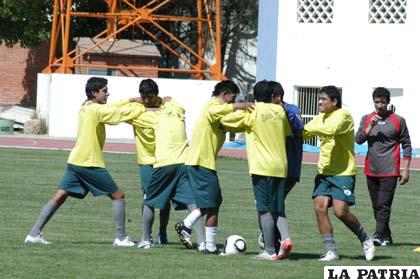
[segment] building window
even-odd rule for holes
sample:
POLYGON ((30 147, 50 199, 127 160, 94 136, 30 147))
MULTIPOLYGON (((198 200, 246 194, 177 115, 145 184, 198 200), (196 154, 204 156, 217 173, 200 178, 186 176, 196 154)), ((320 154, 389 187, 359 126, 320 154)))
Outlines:
POLYGON ((405 23, 407 14, 407 0, 369 0, 369 23, 377 23, 382 24, 380 23, 391 24, 401 24, 405 23))
POLYGON ((117 76, 117 73, 118 71, 114 69, 96 68, 88 68, 88 75, 103 76, 117 76))
POLYGON ((332 23, 333 17, 333 0, 298 0, 297 19, 298 23, 332 23))

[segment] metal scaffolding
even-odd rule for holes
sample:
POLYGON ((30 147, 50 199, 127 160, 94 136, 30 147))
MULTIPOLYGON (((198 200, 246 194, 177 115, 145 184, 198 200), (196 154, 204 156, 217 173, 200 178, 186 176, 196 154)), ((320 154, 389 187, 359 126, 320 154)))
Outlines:
POLYGON ((75 67, 90 67, 123 70, 154 70, 160 72, 189 73, 193 79, 204 79, 219 80, 223 79, 221 60, 221 27, 220 0, 197 0, 197 18, 157 14, 158 10, 174 1, 170 0, 150 0, 142 6, 136 4, 136 0, 103 0, 108 8, 108 12, 87 12, 74 10, 74 5, 77 0, 54 0, 53 18, 50 45, 49 65, 42 71, 48 73, 73 73, 75 67), (161 68, 136 66, 136 67, 82 64, 79 58, 94 48, 110 40, 116 39, 117 35, 125 31, 130 27, 139 29, 151 40, 160 45, 187 65, 186 69, 161 68), (72 18, 85 17, 103 19, 107 20, 107 28, 94 36, 96 43, 79 53, 75 49, 69 50, 72 18), (167 21, 182 22, 195 22, 197 27, 197 44, 195 49, 183 42, 159 23, 167 21), (161 36, 167 36, 176 47, 170 45, 163 40, 161 36), (153 32, 147 25, 155 27, 159 34, 153 32), (182 54, 176 49, 182 49, 187 55, 182 54), (206 57, 212 57, 212 62, 206 57), (62 56, 58 57, 59 52, 62 56))

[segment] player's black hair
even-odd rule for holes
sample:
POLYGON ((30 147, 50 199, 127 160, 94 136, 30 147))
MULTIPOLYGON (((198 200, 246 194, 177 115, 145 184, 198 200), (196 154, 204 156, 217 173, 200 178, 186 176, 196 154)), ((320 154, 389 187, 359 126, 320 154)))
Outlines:
POLYGON ((221 93, 226 92, 232 93, 236 95, 239 93, 239 88, 233 81, 229 80, 223 80, 216 84, 212 93, 212 96, 215 97, 219 96, 221 93))
POLYGON ((270 82, 266 80, 263 80, 258 82, 254 85, 253 92, 254 97, 257 102, 271 103, 272 102, 272 98, 273 88, 270 83, 270 82))
POLYGON ((93 92, 98 92, 105 87, 106 87, 108 82, 107 79, 98 77, 91 77, 87 82, 85 88, 86 95, 88 100, 94 99, 93 98, 93 92))
POLYGON ((272 92, 271 94, 273 99, 274 98, 280 96, 281 101, 283 101, 284 94, 284 90, 282 86, 279 82, 273 81, 269 81, 269 84, 271 88, 272 92))
POLYGON ((139 86, 139 91, 140 95, 144 96, 148 96, 153 95, 158 96, 159 92, 159 90, 158 86, 155 81, 154 81, 151 79, 145 79, 143 80, 142 80, 139 86))
POLYGON ((328 86, 323 87, 320 89, 320 93, 324 93, 332 100, 330 101, 336 100, 337 102, 336 107, 341 109, 342 105, 341 95, 337 87, 332 85, 330 85, 328 86))
POLYGON ((390 101, 390 91, 387 89, 383 87, 378 87, 373 91, 372 96, 372 98, 385 98, 388 104, 390 101))

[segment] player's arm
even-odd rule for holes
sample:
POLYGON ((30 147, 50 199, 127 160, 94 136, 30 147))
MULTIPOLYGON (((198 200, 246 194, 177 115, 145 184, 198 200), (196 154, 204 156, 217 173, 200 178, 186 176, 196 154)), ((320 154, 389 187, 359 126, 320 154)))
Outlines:
POLYGON ((410 138, 408 129, 404 118, 401 118, 400 125, 400 141, 403 151, 403 166, 401 174, 399 178, 400 182, 400 186, 408 182, 409 180, 409 169, 411 161, 412 153, 411 139, 410 138))
POLYGON ((220 123, 225 129, 226 130, 230 132, 244 132, 244 131, 252 126, 252 120, 251 113, 243 111, 244 110, 239 110, 232 113, 226 115, 222 118, 220 123))
POLYGON ((322 121, 322 117, 318 117, 311 121, 304 126, 304 131, 303 135, 305 139, 315 136, 332 136, 349 133, 354 130, 354 126, 352 117, 348 112, 343 114, 337 114, 330 117, 335 117, 327 121, 322 121))
POLYGON ((142 113, 146 111, 145 107, 141 104, 136 102, 130 102, 120 106, 106 105, 100 106, 96 113, 98 122, 113 125, 128 121, 137 117, 142 113))
POLYGON ((153 125, 156 118, 154 112, 146 112, 148 113, 143 113, 138 116, 138 117, 131 119, 125 122, 137 128, 153 128, 153 125))
POLYGON ((367 135, 365 131, 365 125, 366 119, 367 117, 365 116, 361 118, 360 124, 358 130, 355 135, 355 142, 358 144, 363 144, 367 139, 367 135))
POLYGON ((303 130, 304 126, 304 124, 299 110, 297 107, 293 107, 290 105, 285 105, 283 107, 287 115, 289 123, 291 126, 293 133, 297 134, 301 134, 303 130))

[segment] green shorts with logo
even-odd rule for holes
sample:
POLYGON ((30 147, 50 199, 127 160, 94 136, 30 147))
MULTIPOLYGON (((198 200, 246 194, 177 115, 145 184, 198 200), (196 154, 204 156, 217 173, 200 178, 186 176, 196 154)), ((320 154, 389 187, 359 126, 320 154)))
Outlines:
POLYGON ((350 176, 335 176, 317 175, 315 179, 315 184, 313 193, 312 198, 319 196, 328 196, 333 199, 340 200, 344 201, 351 205, 355 204, 355 197, 354 192, 356 179, 354 175, 350 176))
POLYGON ((199 166, 187 166, 187 169, 190 183, 194 196, 195 201, 198 208, 219 208, 222 202, 222 197, 221 190, 219 182, 216 171, 206 168, 199 166))
POLYGON ((148 185, 145 189, 145 195, 144 204, 145 204, 151 207, 162 209, 166 208, 168 201, 172 201, 175 210, 180 210, 187 209, 188 205, 195 204, 192 191, 189 182, 186 167, 182 164, 176 164, 162 167, 154 168, 148 185))
POLYGON ((67 170, 59 185, 59 189, 66 191, 69 195, 73 197, 82 199, 86 196, 89 191, 95 196, 106 195, 110 195, 114 193, 119 189, 109 173, 105 168, 91 167, 86 167, 78 166, 71 164, 67 164, 67 170))
POLYGON ((267 212, 283 214, 285 213, 285 196, 286 180, 285 178, 273 177, 257 175, 252 175, 252 179, 254 195, 256 203, 256 207, 258 212, 267 212))

